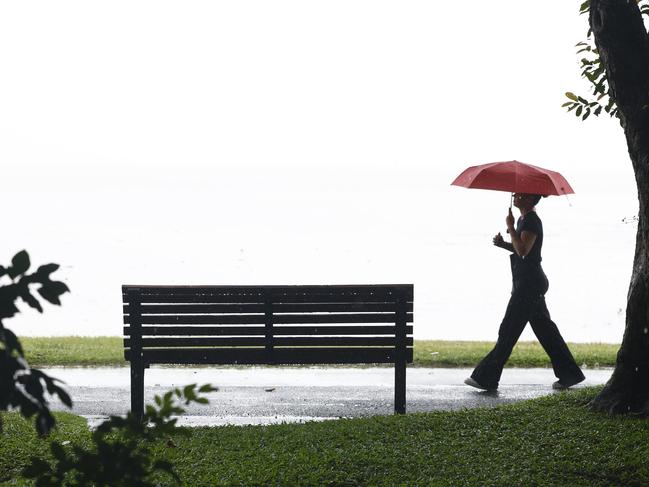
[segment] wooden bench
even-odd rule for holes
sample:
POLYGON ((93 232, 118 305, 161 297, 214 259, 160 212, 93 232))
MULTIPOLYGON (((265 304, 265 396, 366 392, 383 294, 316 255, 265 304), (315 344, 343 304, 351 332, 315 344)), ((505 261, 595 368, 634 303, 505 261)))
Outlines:
POLYGON ((413 326, 406 323, 413 323, 413 284, 401 285, 233 286, 123 286, 124 339, 125 357, 131 367, 131 410, 141 418, 144 406, 144 369, 154 364, 324 364, 395 363, 395 413, 406 413, 406 364, 413 361, 413 326))

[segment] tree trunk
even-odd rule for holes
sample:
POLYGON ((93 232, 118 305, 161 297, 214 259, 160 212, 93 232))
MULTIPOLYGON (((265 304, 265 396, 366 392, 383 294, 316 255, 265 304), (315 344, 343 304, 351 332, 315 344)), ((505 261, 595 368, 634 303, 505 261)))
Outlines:
POLYGON ((609 83, 610 93, 617 105, 636 179, 639 202, 639 217, 633 270, 627 300, 626 325, 621 347, 618 353, 615 370, 602 391, 589 405, 592 409, 615 414, 635 413, 649 416, 649 41, 636 0, 591 0, 589 22, 609 83))

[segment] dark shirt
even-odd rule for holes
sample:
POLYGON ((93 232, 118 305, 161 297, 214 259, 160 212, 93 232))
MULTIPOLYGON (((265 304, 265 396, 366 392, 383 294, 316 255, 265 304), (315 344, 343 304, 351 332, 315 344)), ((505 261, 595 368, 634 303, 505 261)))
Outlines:
POLYGON ((532 289, 536 292, 544 294, 547 289, 547 279, 541 267, 541 252, 543 240, 543 230, 542 223, 536 212, 530 212, 518 219, 516 229, 517 234, 520 236, 523 231, 527 231, 536 235, 536 238, 531 250, 525 257, 521 257, 515 252, 510 256, 513 282, 513 289, 524 288, 532 289))
POLYGON ((543 240, 543 228, 541 220, 535 211, 531 211, 524 216, 519 217, 516 228, 516 232, 520 236, 524 230, 536 235, 536 239, 532 248, 524 258, 524 260, 531 262, 540 263, 542 259, 541 255, 541 251, 543 240))

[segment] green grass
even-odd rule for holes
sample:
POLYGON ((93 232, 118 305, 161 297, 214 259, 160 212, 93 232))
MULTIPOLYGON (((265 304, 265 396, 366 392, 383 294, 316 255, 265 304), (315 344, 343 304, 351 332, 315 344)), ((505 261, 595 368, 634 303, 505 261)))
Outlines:
MULTIPOLYGON (((352 485, 515 486, 574 486, 649 485, 649 422, 635 417, 610 417, 588 411, 585 406, 600 388, 588 388, 495 408, 341 420, 316 423, 262 426, 194 428, 188 437, 173 437, 174 448, 166 440, 155 446, 157 454, 169 457, 175 464, 186 486, 219 485, 352 485)), ((17 476, 29 452, 47 455, 42 443, 14 413, 6 416, 7 426, 0 445, 0 481, 17 476)), ((72 439, 73 443, 87 441, 87 433, 79 430, 78 419, 69 415, 59 416, 61 426, 58 438, 72 439)))
MULTIPOLYGON (((414 348, 414 365, 432 367, 474 367, 494 346, 494 342, 416 340, 414 348)), ((592 368, 597 367, 609 367, 614 366, 619 344, 598 343, 570 343, 568 345, 578 365, 592 368)), ((507 364, 508 367, 550 367, 551 365, 548 357, 538 342, 527 342, 518 342, 507 364)))
MULTIPOLYGON (((126 366, 123 356, 123 341, 121 337, 22 337, 21 341, 26 352, 29 363, 34 366, 126 366)), ((414 350, 414 366, 431 367, 473 367, 493 347, 493 342, 447 341, 416 340, 414 350)), ((578 364, 588 367, 602 367, 614 365, 619 344, 588 343, 568 344, 578 364)), ((518 342, 507 365, 511 367, 550 367, 550 361, 538 342, 518 342)))
POLYGON ((90 337, 67 336, 63 337, 19 337, 28 361, 34 367, 55 366, 126 366, 123 349, 123 339, 119 337, 90 337))
MULTIPOLYGON (((0 434, 0 485, 33 485, 23 480, 19 482, 21 469, 28 464, 31 456, 51 459, 48 440, 41 439, 36 435, 33 420, 29 421, 24 419, 17 413, 0 413, 3 419, 3 430, 0 434)), ((82 445, 88 448, 91 443, 86 420, 81 417, 68 413, 54 413, 57 420, 57 427, 51 434, 50 438, 62 442, 68 441, 73 444, 82 445)))

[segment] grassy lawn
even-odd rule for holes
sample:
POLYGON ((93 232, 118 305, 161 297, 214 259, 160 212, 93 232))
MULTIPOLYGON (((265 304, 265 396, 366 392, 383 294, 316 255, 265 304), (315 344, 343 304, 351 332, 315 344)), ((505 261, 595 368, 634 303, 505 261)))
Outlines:
MULTIPOLYGON (((34 366, 52 366, 59 365, 82 366, 126 366, 123 356, 123 341, 121 337, 21 337, 28 361, 34 366)), ((414 350, 414 366, 431 367, 474 367, 478 362, 493 346, 493 342, 447 341, 416 340, 414 350)), ((569 345, 578 364, 593 367, 613 366, 619 344, 584 343, 569 345)), ((518 342, 507 366, 512 367, 549 367, 551 363, 538 342, 518 342)))
MULTIPOLYGON (((534 486, 572 486, 649 485, 649 421, 631 417, 613 418, 588 411, 584 406, 600 388, 587 388, 497 408, 340 420, 315 423, 262 426, 194 428, 188 437, 173 437, 174 448, 165 441, 156 446, 156 452, 174 462, 186 486, 219 485, 337 485, 534 486)), ((8 480, 17 477, 29 454, 48 456, 46 444, 32 433, 32 427, 14 414, 8 414, 0 447, 0 481, 7 481, 6 485, 17 485, 21 482, 8 480)), ((88 436, 77 417, 59 414, 60 427, 55 436, 60 440, 70 440, 73 444, 87 441, 88 436)), ((168 486, 168 479, 160 479, 168 486)))
MULTIPOLYGON (((414 347, 414 366, 441 367, 473 367, 494 347, 494 342, 454 341, 443 341, 417 340, 414 347)), ((569 343, 568 345, 579 366, 594 367, 601 367, 614 366, 619 344, 597 343, 569 343)), ((548 357, 538 342, 528 342, 518 342, 506 366, 511 367, 550 367, 551 365, 548 357)))
POLYGON ((124 366, 129 365, 124 361, 123 342, 122 337, 89 337, 68 336, 64 337, 19 337, 28 361, 31 365, 36 367, 69 365, 73 366, 124 366))

